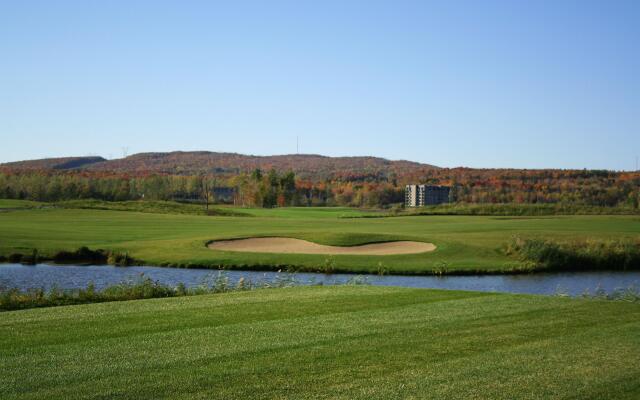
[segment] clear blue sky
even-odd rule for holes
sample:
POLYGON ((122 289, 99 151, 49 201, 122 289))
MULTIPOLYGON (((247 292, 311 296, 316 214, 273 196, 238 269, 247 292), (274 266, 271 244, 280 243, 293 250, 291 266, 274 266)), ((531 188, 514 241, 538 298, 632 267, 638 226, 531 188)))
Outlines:
POLYGON ((227 151, 261 155, 294 153, 299 135, 301 152, 331 155, 369 155, 420 161, 443 166, 635 169, 635 157, 640 154, 640 1, 323 1, 178 1, 6 1, 0 2, 0 161, 87 154, 120 157, 124 146, 130 152, 189 150, 227 151))

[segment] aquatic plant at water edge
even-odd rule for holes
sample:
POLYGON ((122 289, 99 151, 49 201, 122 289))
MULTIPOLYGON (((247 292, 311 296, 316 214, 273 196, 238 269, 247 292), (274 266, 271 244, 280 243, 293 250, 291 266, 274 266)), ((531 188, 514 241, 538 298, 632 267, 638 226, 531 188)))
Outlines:
MULTIPOLYGON (((225 272, 220 272, 204 276, 196 286, 189 288, 183 283, 179 283, 175 286, 165 285, 151 279, 142 273, 135 277, 99 290, 91 281, 86 288, 72 289, 62 289, 55 286, 48 290, 41 288, 34 288, 26 290, 21 290, 17 288, 4 288, 0 286, 0 310, 12 310, 32 308, 113 301, 119 301, 154 298, 188 296, 260 289, 279 288, 285 288, 307 284, 316 284, 311 281, 305 282, 298 280, 296 276, 291 274, 278 274, 273 278, 254 281, 243 278, 234 283, 225 272)), ((361 285, 368 284, 366 277, 354 276, 345 283, 345 285, 361 285)))
POLYGON ((540 269, 551 270, 585 270, 594 269, 627 270, 640 269, 640 239, 620 239, 604 241, 599 240, 568 241, 564 242, 533 238, 524 239, 516 236, 503 248, 506 254, 518 257, 521 261, 530 262, 540 269))

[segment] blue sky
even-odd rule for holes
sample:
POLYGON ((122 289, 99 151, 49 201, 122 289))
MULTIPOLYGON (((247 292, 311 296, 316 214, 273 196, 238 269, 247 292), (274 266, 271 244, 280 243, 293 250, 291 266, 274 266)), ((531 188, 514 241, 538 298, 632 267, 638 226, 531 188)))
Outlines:
POLYGON ((98 154, 107 157, 120 157, 124 146, 131 152, 191 150, 226 151, 261 155, 294 153, 299 135, 301 152, 331 155, 370 155, 419 161, 443 166, 634 169, 640 145, 640 1, 371 1, 199 1, 105 1, 0 1, 0 162, 54 156, 98 154))

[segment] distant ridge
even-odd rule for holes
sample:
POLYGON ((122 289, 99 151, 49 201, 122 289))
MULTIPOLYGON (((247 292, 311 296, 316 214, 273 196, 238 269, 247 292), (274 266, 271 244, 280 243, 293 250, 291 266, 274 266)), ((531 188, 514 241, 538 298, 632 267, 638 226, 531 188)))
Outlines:
POLYGON ((201 173, 228 174, 236 174, 242 172, 249 172, 257 168, 264 170, 293 171, 301 178, 322 179, 353 174, 364 175, 381 175, 400 174, 438 168, 436 166, 403 160, 389 160, 377 157, 356 156, 352 157, 332 157, 313 154, 299 154, 264 156, 247 155, 232 153, 197 151, 176 151, 172 152, 139 153, 121 159, 107 160, 101 157, 78 157, 56 158, 15 162, 0 165, 4 169, 23 170, 48 169, 55 170, 80 169, 88 171, 137 174, 142 173, 152 173, 189 175, 201 173))
POLYGON ((50 158, 31 160, 20 161, 0 164, 0 167, 3 167, 7 169, 26 170, 44 170, 48 169, 59 170, 63 170, 74 169, 87 166, 91 164, 108 161, 105 158, 97 156, 86 156, 84 157, 70 157, 50 158))

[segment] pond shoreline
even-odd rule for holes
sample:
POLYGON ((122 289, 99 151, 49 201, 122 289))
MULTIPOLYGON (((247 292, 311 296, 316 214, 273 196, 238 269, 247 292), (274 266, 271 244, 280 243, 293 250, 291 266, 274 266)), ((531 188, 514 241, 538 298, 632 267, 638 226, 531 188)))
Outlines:
POLYGON ((640 271, 639 269, 610 268, 591 268, 563 267, 526 266, 518 265, 508 269, 449 269, 445 266, 437 269, 419 271, 397 270, 391 271, 385 270, 373 271, 365 269, 345 268, 334 266, 328 268, 324 266, 312 267, 290 264, 211 264, 189 263, 151 263, 132 258, 127 255, 119 255, 122 262, 111 263, 107 262, 97 262, 91 259, 78 259, 72 258, 67 260, 48 257, 37 257, 34 263, 32 259, 25 261, 0 256, 0 264, 11 264, 34 265, 42 263, 61 266, 70 265, 94 265, 123 267, 144 266, 164 268, 191 269, 219 271, 250 271, 273 272, 339 274, 362 275, 426 276, 469 276, 484 275, 488 276, 507 275, 523 275, 553 273, 612 272, 629 272, 640 271))
POLYGON ((271 282, 285 280, 304 285, 311 284, 343 284, 356 280, 373 285, 479 291, 490 291, 535 294, 555 294, 559 291, 565 291, 571 295, 579 295, 586 290, 595 292, 600 286, 608 291, 640 285, 640 271, 629 271, 546 273, 521 275, 428 276, 384 275, 329 274, 302 272, 283 272, 265 271, 193 269, 147 266, 120 267, 101 265, 39 264, 31 266, 19 264, 0 264, 0 287, 25 290, 33 288, 53 288, 70 289, 85 288, 90 282, 95 284, 100 288, 144 277, 169 286, 184 284, 188 287, 194 287, 222 276, 228 279, 234 285, 241 281, 247 283, 271 282))

